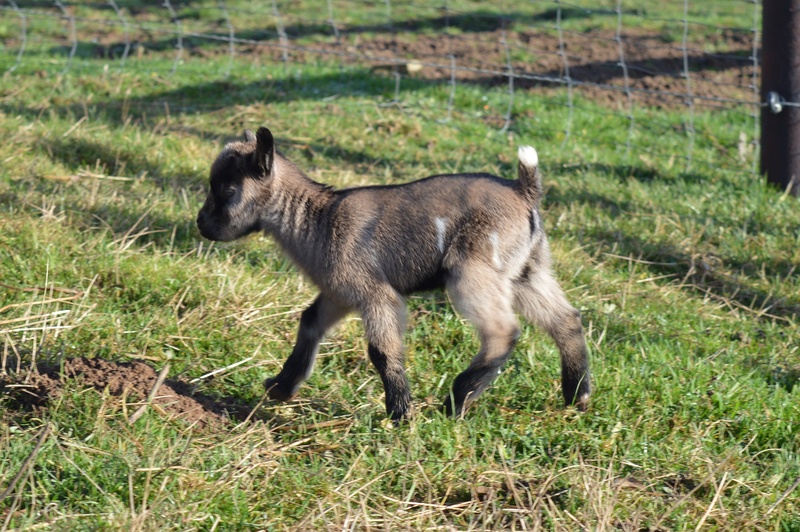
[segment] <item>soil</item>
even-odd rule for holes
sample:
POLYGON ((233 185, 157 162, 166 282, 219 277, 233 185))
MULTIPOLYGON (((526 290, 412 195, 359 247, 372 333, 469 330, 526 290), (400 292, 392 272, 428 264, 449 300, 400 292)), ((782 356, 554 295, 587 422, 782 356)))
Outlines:
POLYGON ((728 30, 702 42, 688 43, 685 51, 680 43, 666 42, 662 36, 651 32, 629 31, 617 38, 613 32, 599 31, 566 34, 563 38, 563 49, 557 37, 541 32, 504 32, 499 30, 475 35, 414 35, 412 39, 402 34, 351 38, 344 51, 370 57, 373 68, 396 58, 419 62, 423 67, 410 75, 423 79, 463 82, 508 86, 509 64, 515 76, 514 89, 565 87, 564 83, 532 78, 556 78, 562 80, 568 74, 579 94, 596 102, 626 108, 631 104, 665 108, 686 106, 690 102, 695 105, 718 105, 726 100, 755 101, 752 34, 728 30), (534 59, 507 60, 521 54, 534 59), (689 71, 688 80, 685 74, 685 64, 689 71))
MULTIPOLYGON (((249 39, 252 43, 235 45, 236 57, 261 56, 270 62, 296 64, 315 63, 321 60, 363 66, 391 76, 396 72, 422 80, 508 86, 508 71, 514 72, 514 90, 546 90, 565 87, 567 75, 575 91, 585 98, 620 109, 641 105, 662 108, 684 108, 688 105, 729 107, 743 101, 758 101, 758 71, 754 63, 754 32, 741 29, 689 32, 684 47, 681 36, 628 26, 618 35, 613 30, 562 31, 560 36, 551 30, 532 26, 529 31, 511 31, 502 17, 491 17, 480 22, 450 20, 450 26, 442 19, 400 22, 393 26, 341 27, 338 40, 326 27, 286 26, 288 48, 281 47, 280 40, 270 33, 236 34, 236 38, 249 39)), ((91 33, 80 38, 95 43, 94 56, 119 60, 126 46, 119 31, 110 25, 83 28, 91 33)), ((132 53, 138 55, 151 52, 174 54, 176 41, 152 33, 139 33, 133 39, 132 53)), ((186 55, 199 57, 228 55, 230 50, 226 41, 187 37, 182 43, 186 55)))
MULTIPOLYGON (((391 75, 395 73, 421 80, 479 84, 489 86, 508 86, 508 71, 515 75, 514 90, 546 90, 565 87, 567 74, 575 92, 586 98, 602 104, 624 109, 636 104, 658 108, 685 108, 688 104, 711 107, 728 106, 758 100, 757 70, 753 62, 753 34, 736 30, 724 30, 700 40, 688 41, 685 47, 657 33, 630 28, 618 38, 613 31, 564 32, 562 39, 543 31, 518 32, 498 30, 459 34, 421 34, 400 31, 380 34, 344 33, 338 42, 309 44, 297 47, 290 39, 291 50, 286 55, 288 63, 302 64, 325 59, 372 68, 373 72, 391 75)), ((238 47, 237 55, 261 55, 277 62, 282 60, 285 52, 274 42, 264 40, 263 44, 238 47)), ((227 49, 190 48, 190 54, 202 56, 229 53, 227 49)))
MULTIPOLYGON (((0 377, 0 392, 9 394, 13 409, 39 411, 61 396, 66 382, 75 379, 81 386, 107 392, 113 396, 125 396, 128 407, 128 415, 132 414, 149 395, 157 379, 157 372, 149 365, 139 361, 117 362, 94 358, 73 358, 65 361, 61 368, 47 364, 40 364, 36 371, 21 371, 16 374, 0 377)), ((166 379, 159 389, 153 401, 156 408, 170 417, 194 425, 203 426, 227 424, 230 417, 238 418, 246 415, 244 406, 219 401, 202 394, 194 394, 188 384, 178 380, 166 379)))

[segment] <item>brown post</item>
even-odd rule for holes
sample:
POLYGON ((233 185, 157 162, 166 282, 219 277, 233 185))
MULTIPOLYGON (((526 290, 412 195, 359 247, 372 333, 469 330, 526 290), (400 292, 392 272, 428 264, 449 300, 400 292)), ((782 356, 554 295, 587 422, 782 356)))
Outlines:
POLYGON ((762 10, 761 101, 770 103, 761 109, 761 146, 760 169, 762 174, 766 174, 768 181, 783 190, 788 190, 795 196, 800 196, 800 108, 797 104, 800 100, 800 0, 764 0, 762 10))

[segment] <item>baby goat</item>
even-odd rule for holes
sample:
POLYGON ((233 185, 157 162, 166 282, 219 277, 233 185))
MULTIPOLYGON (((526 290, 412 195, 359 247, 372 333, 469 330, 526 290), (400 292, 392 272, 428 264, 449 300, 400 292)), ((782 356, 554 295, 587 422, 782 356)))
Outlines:
POLYGON ((255 135, 246 130, 244 141, 229 143, 213 163, 210 174, 210 191, 196 221, 204 238, 227 242, 261 230, 272 236, 297 266, 321 289, 318 298, 302 313, 296 345, 279 374, 264 383, 271 399, 290 400, 310 374, 323 336, 352 310, 360 313, 368 342, 368 355, 383 381, 387 414, 396 421, 409 414, 411 396, 404 369, 403 336, 406 323, 405 294, 445 287, 455 308, 477 328, 482 347, 465 371, 459 374, 445 403, 448 414, 458 415, 493 381, 512 352, 520 332, 515 310, 547 331, 560 349, 563 394, 566 404, 586 409, 590 393, 589 363, 579 312, 571 306, 551 273, 549 249, 538 208, 542 192, 536 151, 528 145, 519 149, 518 180, 514 181, 487 174, 437 175, 406 184, 334 190, 310 179, 276 149, 272 133, 262 126, 255 135))

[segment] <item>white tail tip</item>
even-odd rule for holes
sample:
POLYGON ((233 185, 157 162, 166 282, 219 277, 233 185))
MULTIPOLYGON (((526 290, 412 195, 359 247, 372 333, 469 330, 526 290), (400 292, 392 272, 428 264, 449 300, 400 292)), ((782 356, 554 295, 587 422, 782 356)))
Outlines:
POLYGON ((521 164, 526 167, 533 168, 538 167, 538 155, 536 151, 533 147, 529 146, 521 146, 518 150, 518 157, 521 164))

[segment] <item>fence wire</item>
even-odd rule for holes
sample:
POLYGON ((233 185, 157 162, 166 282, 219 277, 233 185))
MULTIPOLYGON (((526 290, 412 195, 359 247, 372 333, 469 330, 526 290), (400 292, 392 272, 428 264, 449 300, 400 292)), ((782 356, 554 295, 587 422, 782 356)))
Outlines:
MULTIPOLYGON (((393 81, 395 103, 403 101, 403 86, 430 82, 450 86, 440 119, 450 122, 457 107, 460 86, 504 87, 507 99, 496 128, 504 132, 514 127, 516 96, 520 91, 535 93, 551 106, 567 108, 563 125, 550 131, 566 150, 576 136, 591 143, 587 123, 616 123, 621 131, 613 149, 623 152, 625 160, 644 157, 673 161, 678 158, 687 172, 704 161, 698 159, 698 120, 703 112, 725 111, 744 116, 751 124, 750 135, 741 131, 739 148, 756 172, 759 123, 759 34, 761 5, 758 0, 686 0, 655 4, 642 0, 494 2, 447 1, 353 0, 245 2, 241 0, 159 0, 113 0, 89 2, 6 0, 0 12, 19 31, 6 30, 4 41, 9 72, 46 59, 48 65, 58 65, 67 73, 117 66, 121 72, 156 56, 172 57, 165 74, 194 69, 211 77, 228 78, 236 74, 237 65, 256 55, 284 70, 324 62, 347 68, 368 69, 393 81), (643 134, 655 136, 678 127, 682 141, 661 143, 642 142, 643 134), (226 67, 209 73, 205 57, 227 58, 226 67)), ((168 102, 172 109, 180 108, 180 102, 168 102)))

